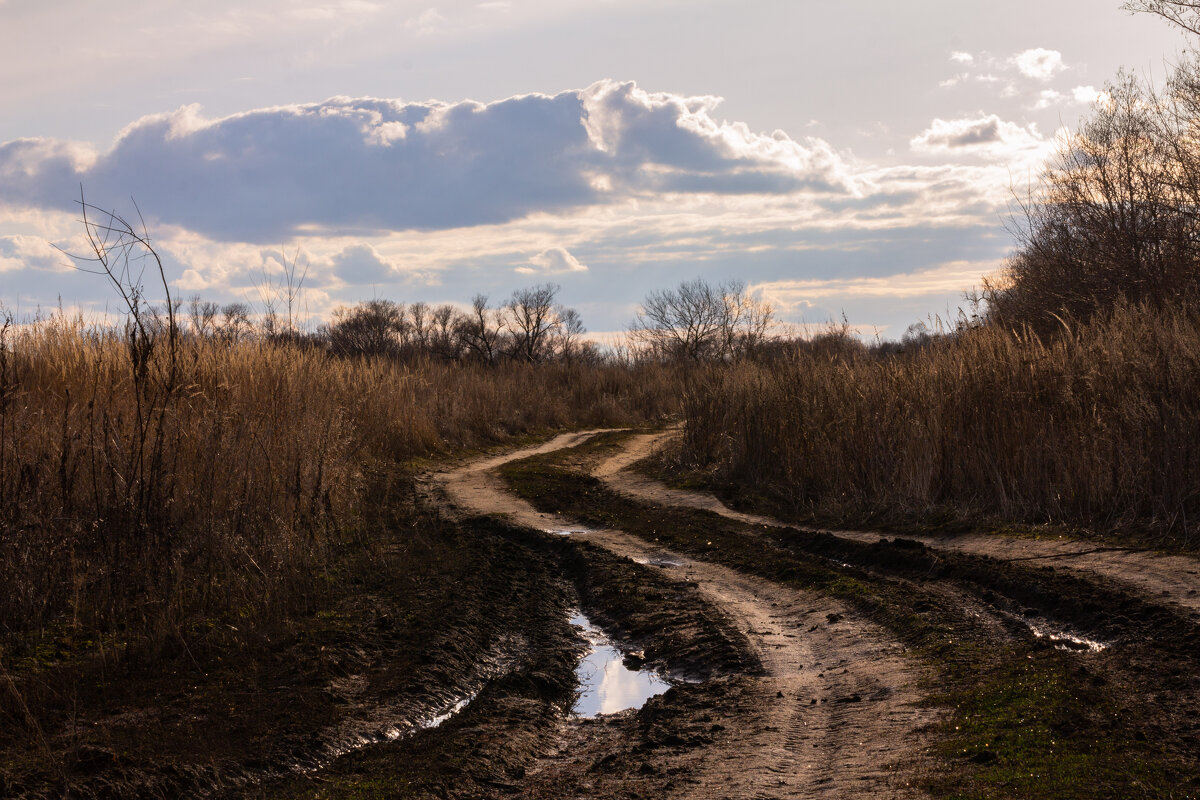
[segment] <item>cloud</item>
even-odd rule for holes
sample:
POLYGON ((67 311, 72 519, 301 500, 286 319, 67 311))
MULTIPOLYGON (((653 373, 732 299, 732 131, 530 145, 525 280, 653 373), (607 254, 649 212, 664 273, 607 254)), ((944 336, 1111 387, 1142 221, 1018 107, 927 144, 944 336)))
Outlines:
POLYGON ((762 293, 764 297, 782 308, 833 297, 883 297, 910 298, 960 293, 978 285, 983 275, 996 271, 1000 267, 997 262, 954 261, 919 271, 875 277, 859 276, 823 280, 819 279, 770 281, 752 285, 749 290, 762 293))
POLYGON ((179 226, 218 240, 268 243, 298 235, 364 235, 406 230, 430 230, 505 223, 539 212, 555 213, 664 192, 692 194, 786 194, 799 191, 854 193, 853 176, 837 152, 821 139, 755 133, 742 123, 719 121, 712 116, 720 98, 645 92, 631 82, 602 81, 587 88, 553 95, 528 94, 485 104, 472 101, 408 103, 386 99, 336 97, 320 103, 260 109, 209 120, 196 105, 142 118, 129 125, 106 153, 51 139, 28 139, 0 144, 0 202, 16 208, 70 209, 82 182, 90 198, 104 205, 132 195, 153 222, 179 226))
POLYGON ((520 274, 529 275, 550 275, 577 272, 586 272, 588 267, 580 263, 572 254, 562 247, 554 247, 542 251, 530 259, 529 266, 516 267, 515 271, 520 274))
POLYGON ((974 56, 970 53, 959 51, 952 51, 949 57, 950 60, 961 64, 970 64, 974 62, 974 56))
POLYGON ((343 282, 350 285, 365 285, 395 281, 397 277, 397 272, 389 261, 380 255, 374 247, 367 243, 360 243, 347 247, 332 257, 332 272, 343 282))
POLYGON ((12 272, 25 269, 54 272, 66 272, 72 269, 69 258, 43 238, 29 235, 0 236, 0 273, 12 272))
POLYGON ((1103 100, 1108 97, 1108 93, 1096 89, 1090 85, 1085 86, 1077 86, 1072 91, 1072 97, 1076 103, 1081 104, 1092 105, 1103 100))
POLYGON ((1013 56, 1011 60, 1023 76, 1042 81, 1048 81, 1057 73, 1067 68, 1063 61, 1061 53, 1057 51, 1040 48, 1026 50, 1013 56))
POLYGON ((914 151, 929 153, 933 152, 964 151, 998 158, 1013 158, 1022 154, 1043 157, 1049 142, 1039 133, 1035 124, 1023 127, 1015 123, 1003 120, 994 114, 974 118, 963 118, 950 120, 934 119, 930 127, 911 140, 910 144, 914 151))

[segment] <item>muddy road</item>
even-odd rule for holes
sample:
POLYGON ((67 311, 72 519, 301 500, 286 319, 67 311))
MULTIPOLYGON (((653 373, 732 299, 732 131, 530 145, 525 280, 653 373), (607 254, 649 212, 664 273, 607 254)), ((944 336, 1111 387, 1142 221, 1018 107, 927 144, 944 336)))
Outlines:
MULTIPOLYGON (((573 432, 539 446, 472 463, 437 477, 452 505, 467 513, 503 515, 511 523, 553 533, 567 532, 620 556, 669 572, 697 585, 704 600, 737 622, 762 662, 762 674, 755 677, 746 692, 753 713, 724 716, 725 742, 704 752, 704 765, 680 797, 837 797, 917 797, 895 770, 897 764, 913 762, 921 746, 920 729, 935 719, 936 712, 919 704, 918 671, 899 642, 840 602, 816 593, 796 591, 750 575, 670 551, 616 529, 588 529, 572 520, 538 511, 509 492, 495 470, 508 462, 577 445, 591 434, 573 432)), ((611 461, 604 466, 606 474, 613 474, 611 461)))
MULTIPOLYGON (((905 537, 938 549, 974 554, 1012 562, 1027 561, 1093 574, 1153 597, 1162 597, 1200 618, 1200 559, 1193 556, 1156 553, 1152 551, 1099 545, 1094 542, 1065 539, 1040 539, 980 534, 926 535, 905 533, 905 537)), ((676 489, 630 468, 667 444, 677 431, 646 433, 632 438, 623 450, 611 456, 596 468, 595 474, 619 492, 653 503, 704 510, 748 524, 809 530, 817 530, 766 516, 734 510, 710 493, 676 489)), ((886 537, 876 532, 837 530, 831 532, 838 537, 870 543, 886 537)))
POLYGON ((594 430, 563 434, 534 447, 477 458, 387 485, 368 551, 339 567, 336 593, 313 615, 228 665, 179 656, 179 674, 159 675, 149 693, 134 667, 104 690, 103 703, 44 730, 44 739, 0 750, 0 797, 487 798, 1017 798, 1039 800, 1200 797, 1200 646, 1193 560, 1070 542, 976 536, 938 537, 819 531, 729 509, 712 495, 671 489, 637 466, 672 433, 594 430), (595 718, 573 712, 600 634, 620 667, 668 681, 669 691, 612 705, 595 718))

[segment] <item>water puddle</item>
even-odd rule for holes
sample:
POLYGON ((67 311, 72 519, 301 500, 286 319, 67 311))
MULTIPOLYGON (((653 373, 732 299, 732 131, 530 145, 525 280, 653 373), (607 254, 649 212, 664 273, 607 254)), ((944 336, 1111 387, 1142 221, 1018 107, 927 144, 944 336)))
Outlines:
POLYGON ((643 565, 648 565, 662 568, 683 567, 683 562, 666 556, 653 556, 648 558, 642 558, 640 557, 632 559, 637 563, 643 565))
POLYGON ((609 714, 628 709, 639 709, 649 698, 663 693, 671 687, 670 683, 651 670, 631 670, 626 666, 622 655, 604 635, 581 612, 571 617, 571 623, 581 628, 591 647, 578 666, 576 672, 580 687, 580 694, 572 710, 573 715, 589 718, 602 714, 609 714))
POLYGON ((1044 623, 1028 620, 1024 622, 1036 638, 1048 640, 1056 649, 1078 652, 1089 652, 1096 653, 1105 650, 1109 645, 1066 631, 1053 629, 1044 623))
POLYGON ((552 535, 567 536, 591 533, 595 532, 591 529, 583 528, 564 528, 562 529, 544 529, 544 532, 552 535))

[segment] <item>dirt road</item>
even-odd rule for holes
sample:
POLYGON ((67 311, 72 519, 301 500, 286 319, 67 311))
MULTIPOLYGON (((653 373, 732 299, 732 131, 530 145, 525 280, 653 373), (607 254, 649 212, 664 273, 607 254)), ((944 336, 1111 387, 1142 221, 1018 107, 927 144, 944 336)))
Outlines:
MULTIPOLYGON (((1200 617, 1200 559, 1183 555, 1167 555, 1146 551, 1104 546, 1085 541, 1036 539, 976 534, 948 536, 927 536, 905 534, 905 538, 915 539, 937 549, 957 551, 1009 561, 1028 561, 1096 574, 1117 583, 1124 583, 1144 595, 1166 599, 1200 617)), ((674 489, 629 469, 632 464, 649 456, 677 433, 668 431, 636 436, 630 439, 623 451, 600 464, 595 474, 617 491, 652 503, 701 509, 749 524, 803 528, 769 517, 740 512, 729 508, 712 494, 674 489)), ((879 533, 838 530, 830 532, 839 537, 870 543, 883 537, 879 533)))
MULTIPOLYGON (((738 623, 758 652, 765 674, 753 679, 754 712, 722 718, 722 724, 735 730, 707 752, 692 782, 678 789, 676 796, 702 798, 761 798, 834 797, 906 798, 920 796, 905 785, 904 773, 893 770, 896 764, 911 764, 920 749, 920 728, 933 721, 936 712, 918 706, 918 672, 901 645, 879 627, 862 619, 840 602, 815 593, 796 591, 711 563, 664 551, 652 543, 616 530, 587 530, 567 519, 541 513, 507 492, 493 470, 508 461, 577 445, 596 432, 564 434, 543 445, 478 461, 437 476, 451 502, 465 512, 504 515, 513 523, 548 531, 570 531, 619 555, 645 563, 668 561, 678 566, 660 567, 696 583, 706 599, 738 623)), ((605 465, 606 475, 617 474, 616 460, 605 465)), ((654 443, 638 439, 640 448, 654 443)))

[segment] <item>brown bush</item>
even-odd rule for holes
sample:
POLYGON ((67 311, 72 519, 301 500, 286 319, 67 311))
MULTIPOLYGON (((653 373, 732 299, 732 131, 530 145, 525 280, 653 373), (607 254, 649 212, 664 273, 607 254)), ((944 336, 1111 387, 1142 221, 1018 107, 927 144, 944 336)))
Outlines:
POLYGON ((1030 332, 993 326, 970 328, 891 357, 875 358, 832 350, 796 349, 788 360, 710 369, 691 382, 684 400, 685 436, 682 456, 690 467, 712 470, 720 480, 763 491, 801 513, 852 520, 952 514, 967 521, 975 514, 1022 522, 1058 521, 1100 528, 1133 525, 1153 530, 1179 544, 1194 543, 1200 500, 1200 314, 1195 306, 1161 308, 1123 302, 1082 324, 1068 319, 1061 335, 1045 342, 1030 332))
POLYGON ((0 347, 0 648, 66 628, 152 644, 163 641, 207 620, 225 619, 247 628, 289 613, 310 596, 330 549, 347 540, 359 519, 365 472, 374 463, 394 464, 456 448, 482 445, 535 430, 576 425, 609 425, 656 418, 673 411, 676 394, 669 371, 656 367, 513 364, 503 369, 426 361, 404 364, 388 358, 341 359, 286 339, 182 336, 173 369, 166 348, 151 348, 139 373, 131 348, 133 335, 58 318, 29 326, 7 328, 0 347))

